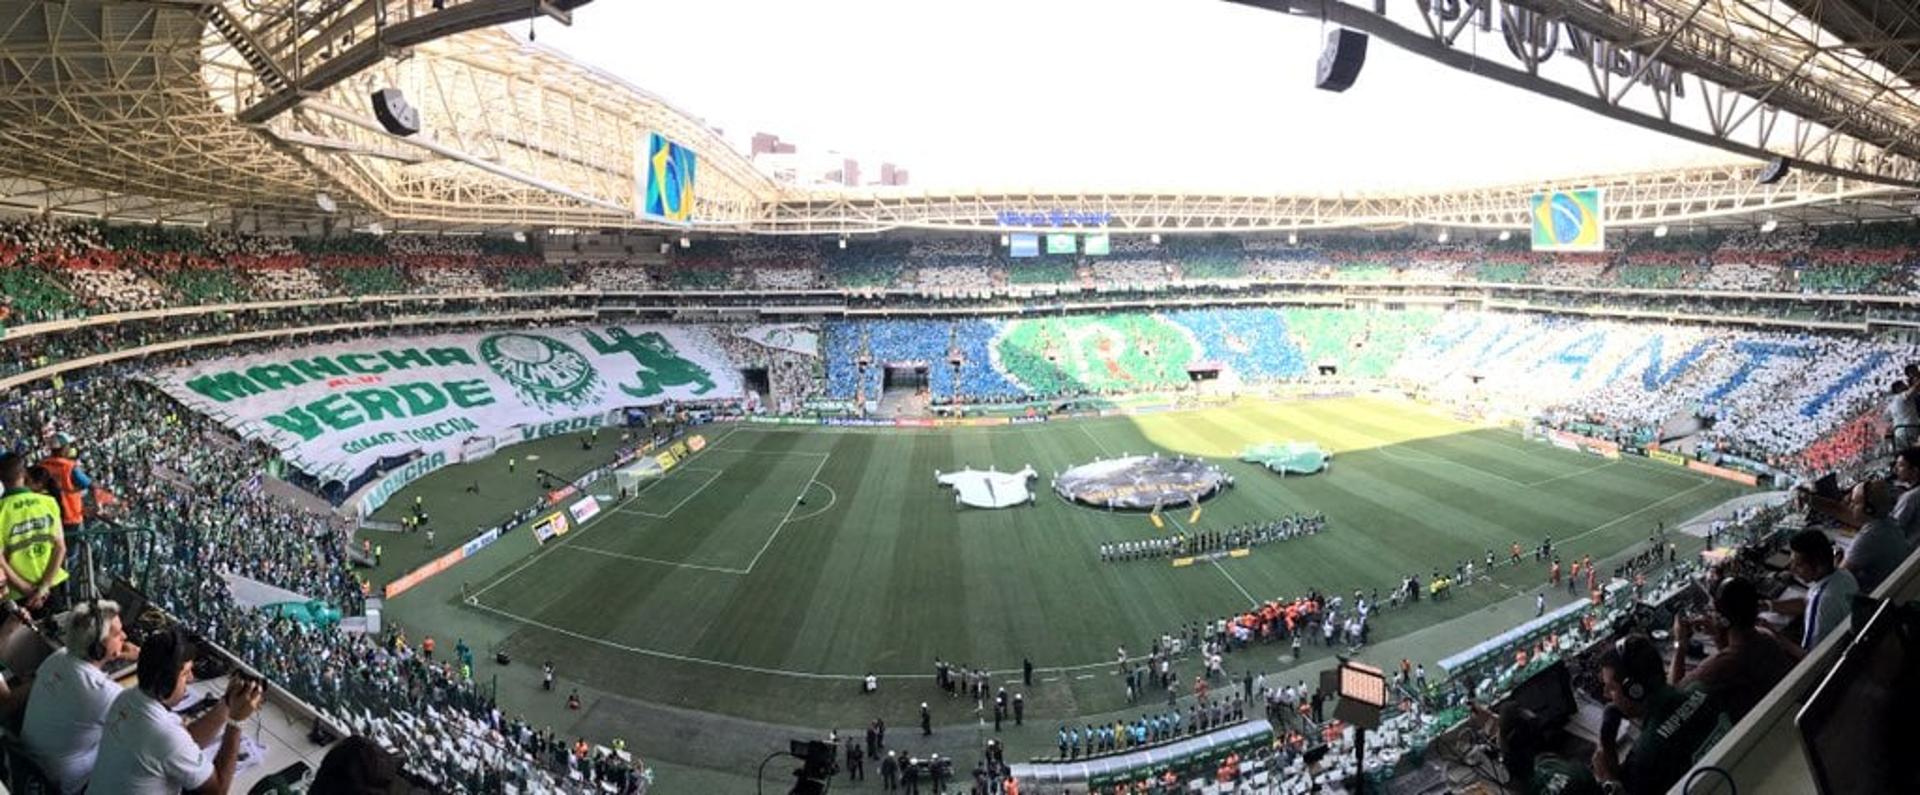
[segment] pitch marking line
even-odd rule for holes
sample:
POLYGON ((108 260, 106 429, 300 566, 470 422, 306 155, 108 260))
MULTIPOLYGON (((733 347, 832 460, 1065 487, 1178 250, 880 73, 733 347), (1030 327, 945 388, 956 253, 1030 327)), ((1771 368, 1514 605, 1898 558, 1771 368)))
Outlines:
POLYGON ((1084 435, 1095 443, 1095 445, 1103 454, 1108 456, 1112 455, 1104 443, 1087 428, 1087 424, 1083 422, 1075 422, 1075 424, 1084 435))
POLYGON ((829 453, 823 455, 813 472, 804 483, 800 494, 796 496, 787 513, 774 529, 760 549, 749 562, 746 571, 750 573, 767 550, 772 545, 786 525, 794 520, 794 511, 800 506, 800 500, 804 498, 806 492, 817 480, 826 463, 832 457, 829 453))
POLYGON ((1535 487, 1586 474, 1599 470, 1615 466, 1622 462, 1620 458, 1591 466, 1572 472, 1527 483, 1527 487, 1535 487))
MULTIPOLYGON (((1261 603, 1251 595, 1225 567, 1221 565, 1217 559, 1208 560, 1219 572, 1223 574, 1234 587, 1255 607, 1261 603)), ((1188 528, 1175 517, 1162 511, 1162 515, 1176 526, 1182 534, 1187 534, 1188 528)))
POLYGON ((837 491, 827 484, 819 481, 813 481, 811 485, 817 485, 829 492, 829 503, 809 513, 788 519, 794 522, 810 519, 820 515, 833 508, 837 502, 837 491))
POLYGON ((725 470, 720 470, 683 466, 681 471, 694 471, 710 473, 710 477, 664 513, 656 513, 648 511, 634 509, 630 506, 623 506, 616 508, 616 512, 660 519, 669 518, 688 502, 702 492, 723 474, 725 470))
MULTIPOLYGON (((862 681, 867 673, 841 674, 800 671, 742 664, 633 646, 563 628, 481 603, 477 599, 484 589, 468 598, 469 606, 521 624, 608 648, 642 656, 760 674, 816 680, 843 681, 862 681)), ((1078 672, 1111 667, 1115 664, 1111 658, 1083 664, 1034 668, 1037 673, 1073 674, 1078 672)), ((892 681, 913 680, 933 680, 935 676, 928 674, 878 673, 875 678, 892 681)), ((987 673, 997 676, 1014 676, 1023 672, 1020 667, 992 670, 987 673)))
MULTIPOLYGON (((511 579, 555 551, 566 546, 600 524, 604 516, 618 511, 610 511, 592 520, 548 545, 530 558, 469 596, 467 602, 470 606, 483 607, 478 600, 486 592, 511 579)), ((737 432, 739 425, 731 426, 706 449, 711 449, 737 432)), ((704 450, 695 453, 686 460, 705 454, 704 450)))
POLYGON ((1217 560, 1208 561, 1218 570, 1232 583, 1253 606, 1257 606, 1261 603, 1253 597, 1217 560))
POLYGON ((713 566, 639 556, 593 547, 575 545, 567 548, 573 551, 591 553, 619 559, 707 571, 736 575, 748 573, 743 569, 713 566))
MULTIPOLYGON (((581 535, 585 527, 556 542, 513 571, 471 595, 467 602, 470 607, 494 614, 508 620, 586 642, 642 656, 760 674, 829 681, 862 681, 867 673, 839 674, 798 671, 740 664, 631 646, 569 630, 480 603, 479 597, 498 584, 507 580, 540 558, 581 535)), ((1110 658, 1082 664, 1036 668, 1036 672, 1044 672, 1064 675, 1114 665, 1110 658)), ((874 675, 880 679, 892 681, 911 680, 933 680, 930 674, 883 673, 874 675)), ((1716 482, 1710 478, 1686 491, 1677 493, 1634 512, 1636 514, 1716 482)), ((994 675, 1011 675, 1021 673, 1020 667, 991 670, 994 675)), ((1584 532, 1567 540, 1577 540, 1612 525, 1608 523, 1584 532)), ((1623 520, 1635 514, 1629 514, 1614 521, 1623 520)), ((729 429, 729 433, 741 427, 736 425, 729 429)))
POLYGON ((1592 535, 1661 505, 1692 493, 1713 484, 1710 480, 1680 491, 1602 524, 1582 532, 1566 539, 1565 542, 1573 542, 1592 535))

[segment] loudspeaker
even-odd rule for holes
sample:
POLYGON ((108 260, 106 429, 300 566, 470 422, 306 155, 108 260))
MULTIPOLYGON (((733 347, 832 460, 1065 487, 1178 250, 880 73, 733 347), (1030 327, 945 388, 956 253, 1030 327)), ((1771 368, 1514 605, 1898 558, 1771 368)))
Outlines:
POLYGON ((1364 62, 1369 38, 1366 34, 1342 28, 1329 33, 1326 45, 1319 61, 1316 87, 1328 91, 1343 92, 1354 84, 1364 62))
POLYGON ((375 116, 389 133, 400 136, 409 136, 419 133, 420 127, 418 112, 408 103, 400 90, 393 88, 384 88, 373 93, 372 102, 375 116))
POLYGON ((1789 162, 1785 158, 1777 157, 1767 163, 1757 180, 1758 184, 1767 185, 1778 183, 1786 177, 1790 171, 1789 162))

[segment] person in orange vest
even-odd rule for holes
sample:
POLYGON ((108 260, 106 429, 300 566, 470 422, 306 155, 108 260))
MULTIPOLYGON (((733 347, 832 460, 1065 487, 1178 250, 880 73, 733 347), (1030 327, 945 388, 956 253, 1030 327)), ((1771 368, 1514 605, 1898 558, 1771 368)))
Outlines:
POLYGON ((430 635, 425 637, 421 645, 422 652, 425 658, 430 661, 433 657, 435 643, 433 639, 430 635))
POLYGON ((63 433, 56 436, 54 453, 38 465, 49 474, 55 497, 61 508, 63 528, 68 535, 80 530, 84 517, 84 492, 93 487, 93 481, 78 466, 76 449, 71 437, 63 433))
POLYGON ((1562 569, 1560 561, 1555 558, 1550 568, 1550 585, 1557 587, 1560 582, 1562 569))

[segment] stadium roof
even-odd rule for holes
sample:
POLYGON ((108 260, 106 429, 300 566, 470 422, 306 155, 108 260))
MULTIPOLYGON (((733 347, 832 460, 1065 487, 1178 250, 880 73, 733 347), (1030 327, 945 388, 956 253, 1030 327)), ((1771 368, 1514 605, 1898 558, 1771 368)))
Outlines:
MULTIPOLYGON (((585 66, 555 49, 521 41, 497 24, 535 13, 525 0, 449 0, 441 12, 407 0, 299 4, 235 0, 5 1, 0 11, 0 208, 291 231, 372 224, 453 230, 634 227, 633 146, 646 131, 659 130, 700 152, 699 224, 714 230, 813 233, 992 226, 995 210, 1070 209, 1111 213, 1120 228, 1141 230, 1373 228, 1420 224, 1507 229, 1524 225, 1524 196, 1539 188, 1605 184, 1614 223, 1749 223, 1767 213, 1786 223, 1908 217, 1912 193, 1883 184, 1906 167, 1908 135, 1873 148, 1843 131, 1850 119, 1833 117, 1830 135, 1808 126, 1778 148, 1803 157, 1793 175, 1777 186, 1756 187, 1756 167, 1723 162, 1718 153, 1582 169, 1564 163, 1537 165, 1502 179, 1367 188, 1322 179, 1331 188, 1123 191, 1077 185, 1064 190, 818 191, 779 186, 755 169, 706 122, 606 70, 585 66), (373 89, 398 86, 420 110, 427 131, 410 138, 391 137, 364 109, 373 89), (328 216, 315 198, 324 192, 340 209, 328 216), (1864 151, 1873 161, 1855 167, 1843 158, 1864 151)), ((1913 31, 1869 3, 1806 2, 1796 24, 1827 17, 1836 29, 1878 30, 1883 39, 1843 56, 1852 81, 1796 72, 1833 91, 1881 90, 1851 115, 1903 120, 1914 90, 1882 63, 1902 60, 1913 31)), ((1462 135, 1431 113, 1400 133, 1438 164, 1462 135)), ((543 13, 614 16, 615 4, 540 3, 543 13)), ((1242 6, 1217 4, 1240 18, 1295 30, 1301 23, 1242 6)), ((1377 53, 1378 83, 1390 83, 1407 58, 1377 53)), ((1314 114, 1337 114, 1360 97, 1325 94, 1314 114)), ((738 59, 720 68, 681 58, 685 71, 741 71, 738 59)), ((1828 59, 1833 40, 1800 38, 1820 46, 1807 60, 1828 59)), ((1723 18, 1745 3, 1703 2, 1723 18)), ((546 41, 567 40, 556 25, 541 23, 546 41)), ((1328 2, 1327 13, 1355 14, 1356 5, 1328 2)), ((1157 107, 1113 115, 1119 126, 1157 107)), ((1788 81, 1776 81, 1771 96, 1785 96, 1788 81)), ((1676 39, 1706 11, 1669 33, 1676 39)))

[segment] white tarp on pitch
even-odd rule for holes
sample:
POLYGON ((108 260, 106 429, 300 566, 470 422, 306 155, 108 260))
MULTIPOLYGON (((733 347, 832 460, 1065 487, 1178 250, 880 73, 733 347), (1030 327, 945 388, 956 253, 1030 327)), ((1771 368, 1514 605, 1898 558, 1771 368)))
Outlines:
POLYGON ((957 503, 980 508, 1004 508, 1033 501, 1030 483, 1038 474, 1029 466, 1017 472, 1007 473, 992 471, 965 470, 951 473, 936 473, 936 479, 940 484, 955 489, 957 503))
POLYGON ((713 331, 703 326, 597 326, 368 339, 217 359, 154 373, 152 382, 189 407, 217 419, 242 436, 267 442, 298 468, 322 479, 350 480, 382 458, 419 452, 456 462, 468 438, 518 435, 531 439, 601 423, 610 410, 675 401, 739 399, 745 390, 713 331))

